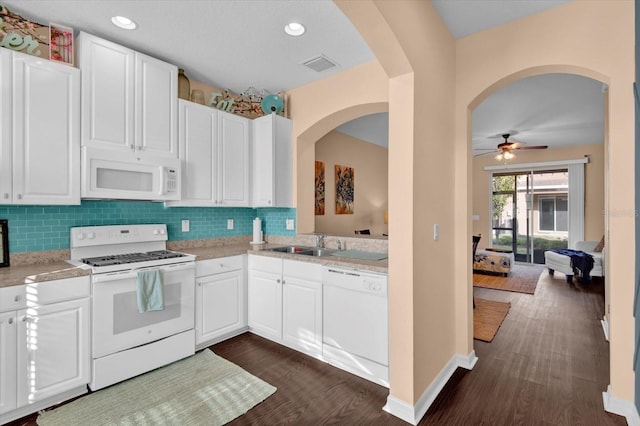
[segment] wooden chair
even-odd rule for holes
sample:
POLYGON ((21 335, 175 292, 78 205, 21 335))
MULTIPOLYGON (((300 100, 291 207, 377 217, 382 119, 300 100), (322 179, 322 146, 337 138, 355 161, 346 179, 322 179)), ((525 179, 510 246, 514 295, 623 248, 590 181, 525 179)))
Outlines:
MULTIPOLYGON (((477 248, 478 245, 481 238, 481 234, 476 235, 478 236, 473 235, 472 238, 472 269, 475 262, 475 256, 477 248)), ((475 308, 475 297, 472 297, 473 305, 474 310, 475 308)))
POLYGON ((354 231, 356 235, 371 235, 370 230, 371 229, 363 229, 361 230, 356 230, 354 231))

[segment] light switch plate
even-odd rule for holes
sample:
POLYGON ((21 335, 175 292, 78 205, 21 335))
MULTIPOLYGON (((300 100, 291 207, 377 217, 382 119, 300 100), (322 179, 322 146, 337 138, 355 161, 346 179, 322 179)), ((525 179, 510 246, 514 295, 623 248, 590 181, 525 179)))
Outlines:
POLYGON ((182 232, 189 232, 190 228, 190 224, 189 220, 182 220, 182 232))
POLYGON ((439 239, 439 224, 434 224, 433 231, 433 235, 434 241, 438 241, 439 239))
POLYGON ((228 219, 227 222, 227 229, 229 230, 233 230, 234 228, 234 220, 232 219, 228 219))
POLYGON ((289 230, 294 230, 294 220, 292 219, 286 219, 286 229, 289 230))

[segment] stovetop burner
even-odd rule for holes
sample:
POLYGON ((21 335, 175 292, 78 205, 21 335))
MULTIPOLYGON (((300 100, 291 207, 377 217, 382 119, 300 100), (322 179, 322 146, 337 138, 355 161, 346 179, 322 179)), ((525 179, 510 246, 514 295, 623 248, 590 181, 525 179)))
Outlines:
POLYGON ((129 253, 117 255, 103 256, 88 258, 84 258, 80 260, 83 263, 93 267, 99 267, 122 264, 127 264, 165 259, 184 257, 184 254, 165 250, 157 250, 144 253, 141 252, 137 253, 129 253))

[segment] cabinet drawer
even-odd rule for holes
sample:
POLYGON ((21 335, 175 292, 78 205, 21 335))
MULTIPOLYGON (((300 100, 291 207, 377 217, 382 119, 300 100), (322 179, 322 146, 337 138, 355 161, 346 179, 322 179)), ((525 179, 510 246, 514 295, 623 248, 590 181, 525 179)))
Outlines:
POLYGON ((15 286, 0 288, 0 312, 12 311, 21 309, 26 308, 26 285, 19 285, 15 286))
POLYGON ((282 274, 282 259, 258 255, 248 255, 248 267, 249 271, 256 270, 270 273, 280 275, 282 274))
POLYGON ((71 300, 90 296, 90 280, 89 276, 85 276, 59 280, 55 280, 2 288, 0 290, 0 312, 21 309, 25 308, 29 306, 50 304, 68 300, 71 300))
POLYGON ((215 274, 244 269, 244 258, 243 254, 238 256, 234 256, 198 261, 196 263, 196 277, 201 277, 215 274))
POLYGON ((283 275, 287 277, 296 277, 302 279, 311 281, 322 282, 322 277, 323 265, 309 262, 288 260, 283 260, 283 275))

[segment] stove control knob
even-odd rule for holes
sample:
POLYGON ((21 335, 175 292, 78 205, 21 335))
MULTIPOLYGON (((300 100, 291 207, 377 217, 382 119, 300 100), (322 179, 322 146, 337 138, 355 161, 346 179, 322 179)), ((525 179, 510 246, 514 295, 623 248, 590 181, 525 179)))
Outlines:
POLYGON ((160 229, 160 234, 163 235, 166 233, 165 229, 160 229))
POLYGON ((78 233, 76 238, 79 240, 83 240, 85 237, 84 233, 78 233))
POLYGON ((90 233, 87 233, 86 237, 89 239, 93 239, 95 238, 95 234, 92 232, 88 232, 90 233))
POLYGON ((154 235, 158 235, 159 234, 159 230, 158 229, 154 229, 153 232, 154 235))

